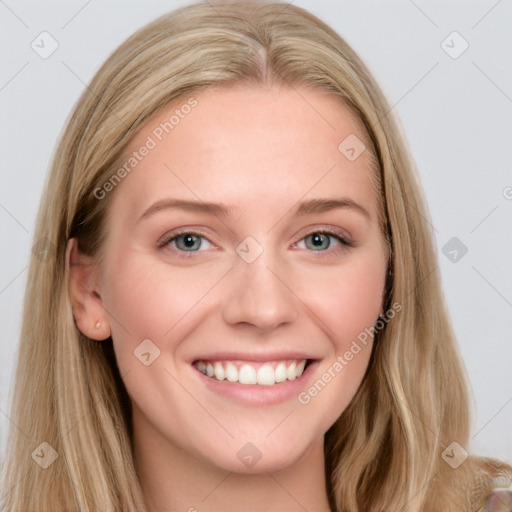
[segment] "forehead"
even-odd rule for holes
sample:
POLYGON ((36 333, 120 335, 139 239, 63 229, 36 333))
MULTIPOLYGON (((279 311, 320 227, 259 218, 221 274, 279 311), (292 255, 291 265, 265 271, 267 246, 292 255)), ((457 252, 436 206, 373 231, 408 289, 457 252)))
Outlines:
POLYGON ((358 119, 338 96, 320 89, 283 87, 244 86, 225 88, 211 88, 175 100, 155 115, 145 124, 126 148, 120 160, 130 171, 118 188, 114 201, 138 211, 150 202, 168 196, 217 201, 243 208, 256 199, 260 207, 294 203, 303 197, 331 196, 337 193, 351 196, 355 199, 367 202, 370 210, 374 207, 373 173, 367 135, 358 119), (130 161, 136 164, 132 167, 125 164, 130 161))

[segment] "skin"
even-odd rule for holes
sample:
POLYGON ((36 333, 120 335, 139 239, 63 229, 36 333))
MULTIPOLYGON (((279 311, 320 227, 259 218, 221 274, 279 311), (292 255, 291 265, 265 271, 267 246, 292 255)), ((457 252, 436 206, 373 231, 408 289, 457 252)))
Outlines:
MULTIPOLYGON (((207 90, 194 95, 199 104, 160 142, 114 190, 108 218, 103 261, 81 255, 71 240, 67 250, 72 274, 71 295, 76 324, 85 335, 98 340, 112 336, 117 361, 133 407, 135 465, 150 512, 161 511, 329 511, 324 470, 323 437, 350 402, 361 383, 370 358, 371 340, 307 405, 300 404, 296 394, 279 403, 256 405, 224 396, 204 385, 204 377, 190 364, 196 357, 216 351, 272 355, 277 351, 307 353, 318 361, 300 390, 306 390, 330 369, 338 356, 345 354, 358 334, 374 324, 381 312, 388 254, 378 226, 378 202, 372 183, 368 151, 350 162, 337 148, 350 133, 365 141, 367 136, 353 115, 334 95, 315 89, 244 87, 207 90), (228 216, 166 208, 138 220, 154 202, 170 197, 223 203, 234 209, 228 216), (335 197, 349 198, 368 211, 368 218, 355 208, 339 208, 298 217, 292 214, 300 201, 335 197), (202 237, 200 251, 188 251, 189 258, 179 257, 177 241, 157 248, 157 241, 179 227, 202 237), (316 251, 310 235, 321 229, 335 228, 357 245, 349 248, 332 236, 316 251), (235 250, 250 235, 264 250, 252 263, 247 263, 235 250), (161 354, 147 367, 133 353, 145 338, 159 348, 161 354), (236 454, 249 442, 258 448, 262 458, 251 467, 244 465, 236 454)), ((141 130, 126 149, 125 156, 138 149, 161 121, 168 120, 180 101, 157 114, 141 130)), ((180 238, 181 255, 188 250, 180 238)))

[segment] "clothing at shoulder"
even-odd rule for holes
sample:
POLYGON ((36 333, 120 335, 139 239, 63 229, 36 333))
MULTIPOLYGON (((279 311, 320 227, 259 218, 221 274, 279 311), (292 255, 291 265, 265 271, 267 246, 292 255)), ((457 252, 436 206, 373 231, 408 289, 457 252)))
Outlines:
POLYGON ((470 469, 473 474, 470 493, 471 509, 476 512, 512 512, 512 466, 502 461, 485 457, 472 456, 470 469))
POLYGON ((490 492, 486 497, 483 504, 482 508, 477 512, 512 512, 512 487, 508 489, 497 488, 490 492))

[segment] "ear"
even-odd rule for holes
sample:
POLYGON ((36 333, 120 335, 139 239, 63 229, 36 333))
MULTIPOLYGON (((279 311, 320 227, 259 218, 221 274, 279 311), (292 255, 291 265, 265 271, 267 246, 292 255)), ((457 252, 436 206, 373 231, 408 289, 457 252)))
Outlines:
POLYGON ((77 240, 73 238, 68 241, 66 249, 66 269, 69 274, 69 292, 74 319, 79 330, 88 338, 100 341, 109 338, 111 334, 107 313, 103 306, 100 292, 97 263, 95 259, 80 252, 77 240))

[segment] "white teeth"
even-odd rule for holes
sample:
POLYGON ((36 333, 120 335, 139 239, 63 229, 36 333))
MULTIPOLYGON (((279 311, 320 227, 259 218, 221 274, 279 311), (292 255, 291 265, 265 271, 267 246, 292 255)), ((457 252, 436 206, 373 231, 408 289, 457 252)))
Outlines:
POLYGON ((283 363, 279 363, 275 370, 274 369, 275 377, 275 382, 283 382, 286 380, 287 376, 286 365, 283 363))
POLYGON ((238 377, 238 381, 242 384, 257 384, 257 377, 256 370, 252 366, 245 364, 240 369, 238 377))
POLYGON ((217 362, 214 367, 214 374, 216 379, 220 381, 224 380, 225 378, 225 371, 223 365, 219 362, 217 362))
POLYGON ((274 369, 269 365, 265 364, 258 369, 257 376, 257 383, 261 385, 271 385, 275 384, 274 369))
POLYGON ((259 385, 270 386, 287 380, 292 381, 299 377, 303 374, 307 360, 295 360, 297 361, 286 362, 282 361, 278 363, 274 362, 254 364, 231 361, 217 362, 198 361, 195 365, 198 371, 208 376, 217 380, 222 381, 226 379, 230 382, 238 382, 245 385, 259 385))
POLYGON ((238 380, 238 371, 234 364, 229 362, 228 364, 227 362, 226 368, 225 375, 228 381, 233 382, 237 382, 238 380))
POLYGON ((295 380, 296 376, 297 378, 296 369, 296 363, 294 362, 292 362, 290 366, 287 369, 287 376, 288 380, 295 380))
POLYGON ((306 362, 307 361, 303 360, 296 366, 296 376, 299 377, 301 376, 304 371, 305 366, 306 362))

